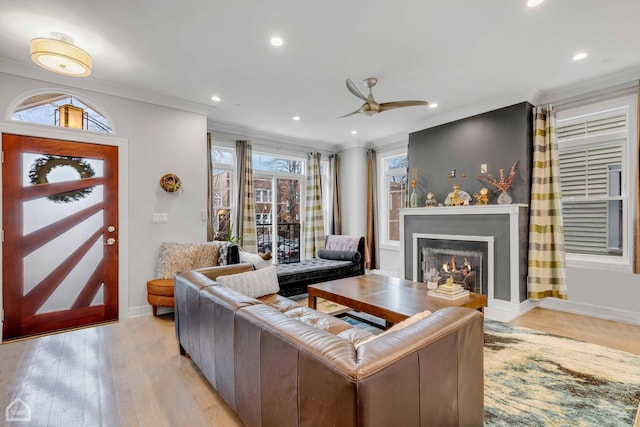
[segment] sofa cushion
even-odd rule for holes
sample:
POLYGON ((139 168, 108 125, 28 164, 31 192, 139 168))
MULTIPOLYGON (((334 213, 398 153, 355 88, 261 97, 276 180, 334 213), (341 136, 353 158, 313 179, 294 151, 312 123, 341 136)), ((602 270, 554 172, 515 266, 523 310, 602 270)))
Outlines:
POLYGON ((273 265, 273 261, 270 259, 263 259, 260 255, 244 251, 240 251, 240 262, 244 262, 252 264, 256 270, 269 267, 273 265))
POLYGON ((361 257, 360 253, 356 251, 332 250, 323 249, 318 251, 317 254, 318 258, 342 261, 350 261, 356 263, 360 261, 361 257))
POLYGON ((162 279, 172 279, 175 274, 182 271, 191 270, 199 268, 214 266, 218 264, 218 246, 212 242, 190 243, 163 242, 160 246, 158 264, 157 278, 162 279))
POLYGON ((241 273, 222 276, 217 277, 217 281, 221 284, 245 295, 255 298, 266 295, 276 293, 279 291, 278 279, 275 266, 271 266, 263 269, 241 273))
POLYGON ((300 306, 291 310, 284 312, 285 315, 295 318, 304 323, 319 329, 321 329, 336 335, 343 331, 352 328, 350 324, 342 320, 307 307, 300 306))
POLYGON ((268 305, 277 309, 282 312, 285 312, 301 306, 294 301, 288 298, 281 296, 277 294, 267 294, 269 295, 262 296, 258 298, 260 301, 268 305))

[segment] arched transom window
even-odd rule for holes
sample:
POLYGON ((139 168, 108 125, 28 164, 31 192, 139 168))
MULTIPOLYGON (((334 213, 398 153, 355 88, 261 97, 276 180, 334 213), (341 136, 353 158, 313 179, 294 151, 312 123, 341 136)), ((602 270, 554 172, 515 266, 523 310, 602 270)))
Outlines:
POLYGON ((12 113, 11 119, 19 121, 87 130, 92 132, 107 133, 112 133, 112 127, 110 123, 97 108, 89 102, 78 99, 78 97, 62 93, 42 93, 27 98, 19 104, 12 113))

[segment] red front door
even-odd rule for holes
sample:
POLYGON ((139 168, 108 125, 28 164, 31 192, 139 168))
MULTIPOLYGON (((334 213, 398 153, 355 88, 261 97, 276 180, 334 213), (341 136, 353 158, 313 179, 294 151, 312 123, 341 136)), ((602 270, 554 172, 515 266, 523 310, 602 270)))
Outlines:
POLYGON ((118 147, 7 134, 1 139, 4 158, 2 169, 3 195, 3 305, 5 316, 3 327, 3 339, 10 339, 113 320, 118 318, 118 194, 118 147))

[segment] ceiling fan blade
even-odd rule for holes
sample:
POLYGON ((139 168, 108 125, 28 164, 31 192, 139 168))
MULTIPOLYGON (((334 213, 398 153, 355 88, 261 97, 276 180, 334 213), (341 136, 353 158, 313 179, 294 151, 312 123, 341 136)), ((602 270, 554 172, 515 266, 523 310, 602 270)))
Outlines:
POLYGON ((418 106, 429 105, 429 103, 425 101, 398 101, 394 102, 390 102, 378 104, 380 105, 380 111, 385 111, 397 108, 414 106, 418 106))
POLYGON ((348 78, 346 81, 346 85, 348 89, 352 94, 361 99, 367 102, 367 98, 362 94, 354 83, 348 78))
POLYGON ((362 109, 360 108, 357 110, 342 116, 336 118, 342 118, 357 114, 362 112, 362 109))

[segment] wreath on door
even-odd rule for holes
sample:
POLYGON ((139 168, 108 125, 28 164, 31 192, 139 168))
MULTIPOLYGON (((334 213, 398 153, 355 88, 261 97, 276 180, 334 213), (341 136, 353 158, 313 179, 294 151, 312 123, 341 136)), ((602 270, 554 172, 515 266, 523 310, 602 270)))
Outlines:
MULTIPOLYGON (((79 174, 81 180, 95 176, 95 172, 91 165, 79 157, 51 155, 46 155, 35 160, 29 172, 30 181, 32 185, 45 184, 49 182, 47 178, 48 174, 55 168, 65 166, 69 166, 75 169, 79 174)), ((80 189, 56 194, 47 197, 52 201, 58 203, 68 203, 73 201, 77 201, 87 196, 93 191, 93 186, 80 189)))

